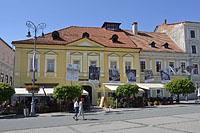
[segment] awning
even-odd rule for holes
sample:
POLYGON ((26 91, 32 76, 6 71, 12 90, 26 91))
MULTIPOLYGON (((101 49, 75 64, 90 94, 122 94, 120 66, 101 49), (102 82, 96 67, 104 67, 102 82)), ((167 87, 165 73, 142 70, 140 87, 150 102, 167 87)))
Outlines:
MULTIPOLYGON (((52 95, 53 93, 53 88, 44 88, 44 91, 43 88, 39 88, 41 89, 37 92, 39 93, 34 93, 34 95, 39 96, 45 96, 45 92, 46 94, 47 95, 52 95)), ((27 91, 26 88, 15 88, 15 96, 31 96, 32 94, 27 91)))
MULTIPOLYGON (((41 88, 40 89, 38 93, 34 93, 35 96, 39 96, 52 95, 53 93, 54 88, 43 88, 45 89, 41 88)), ((32 94, 27 91, 26 88, 15 88, 15 96, 31 96, 32 94)), ((88 92, 84 90, 83 89, 82 95, 88 95, 88 92)))
POLYGON ((164 84, 158 83, 136 83, 136 86, 137 84, 140 88, 149 90, 150 89, 163 89, 164 88, 164 84))

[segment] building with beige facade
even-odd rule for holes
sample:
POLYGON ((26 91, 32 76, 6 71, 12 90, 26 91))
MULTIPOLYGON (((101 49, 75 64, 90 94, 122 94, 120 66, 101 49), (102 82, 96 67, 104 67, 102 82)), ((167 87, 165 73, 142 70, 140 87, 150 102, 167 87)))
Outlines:
MULTIPOLYGON (((43 37, 37 38, 36 45, 37 53, 36 58, 36 80, 37 78, 36 84, 46 87, 53 87, 59 84, 73 84, 78 83, 83 86, 85 90, 89 92, 93 104, 95 104, 97 97, 97 91, 102 85, 102 83, 114 82, 121 83, 126 82, 127 80, 125 72, 125 68, 129 67, 130 68, 136 70, 136 81, 140 82, 139 53, 142 48, 138 48, 136 44, 132 42, 130 38, 126 34, 126 32, 120 29, 120 23, 111 23, 105 22, 102 27, 81 27, 73 26, 52 32, 47 34, 43 37), (67 80, 67 73, 68 75, 67 66, 69 64, 78 64, 79 68, 79 77, 78 81, 71 81, 67 80), (89 80, 89 66, 94 65, 100 68, 99 79, 93 81, 89 80), (109 71, 112 67, 117 70, 117 75, 114 80, 109 78, 109 71)), ((15 87, 24 87, 29 84, 32 84, 32 67, 33 43, 33 39, 27 39, 29 40, 14 41, 13 43, 16 49, 15 79, 15 87)))
POLYGON ((0 38, 0 82, 9 83, 7 84, 13 85, 13 79, 14 63, 14 56, 15 52, 13 48, 8 45, 4 40, 0 38))
MULTIPOLYGON (((73 26, 51 32, 42 37, 38 37, 36 41, 36 80, 37 78, 36 84, 45 87, 53 87, 60 84, 75 84, 77 83, 83 86, 86 91, 88 92, 94 105, 98 96, 99 98, 99 89, 106 86, 112 90, 116 89, 116 85, 127 83, 129 80, 127 73, 130 69, 135 76, 132 80, 142 88, 147 89, 150 98, 159 96, 164 97, 170 94, 163 89, 161 74, 161 71, 170 70, 170 79, 178 77, 185 77, 189 76, 184 72, 188 63, 188 55, 167 33, 155 32, 142 32, 138 30, 138 23, 133 23, 132 30, 124 30, 120 28, 120 23, 105 22, 101 27, 83 27, 73 26), (77 81, 69 81, 69 73, 74 79, 75 74, 68 68, 69 64, 76 64, 78 66, 79 75, 77 81), (152 73, 153 79, 147 83, 145 79, 145 71, 149 69, 152 73), (90 75, 90 69, 92 65, 99 69, 93 69, 93 72, 99 73, 95 80, 90 80, 95 75, 90 75)), ((26 40, 12 41, 16 48, 15 80, 15 87, 26 87, 26 85, 32 84, 32 69, 33 39, 28 39, 26 40)))

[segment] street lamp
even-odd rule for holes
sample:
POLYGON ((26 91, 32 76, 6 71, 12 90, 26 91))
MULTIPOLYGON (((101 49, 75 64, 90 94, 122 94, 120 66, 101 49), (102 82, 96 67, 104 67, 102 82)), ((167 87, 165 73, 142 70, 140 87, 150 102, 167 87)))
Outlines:
MULTIPOLYGON (((35 77, 36 67, 35 69, 36 53, 36 48, 37 32, 38 34, 39 30, 42 30, 42 36, 44 36, 43 30, 46 28, 46 24, 45 23, 41 23, 36 26, 33 22, 29 21, 28 22, 27 20, 26 25, 28 28, 28 32, 27 37, 31 37, 31 30, 34 34, 34 47, 33 51, 32 64, 32 71, 33 69, 32 76, 32 85, 33 89, 36 87, 35 86, 35 81, 36 81, 35 77)), ((32 92, 30 93, 32 93, 31 110, 30 113, 31 116, 35 116, 35 107, 34 94, 34 90, 30 91, 32 92)))

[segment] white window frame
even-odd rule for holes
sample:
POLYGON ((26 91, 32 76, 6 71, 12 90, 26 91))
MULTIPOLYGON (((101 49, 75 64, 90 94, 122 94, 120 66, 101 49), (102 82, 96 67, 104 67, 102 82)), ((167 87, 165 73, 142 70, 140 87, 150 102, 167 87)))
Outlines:
POLYGON ((180 61, 180 65, 181 69, 180 70, 181 74, 186 74, 186 72, 184 71, 182 71, 182 63, 185 63, 185 70, 187 66, 186 61, 180 61))
POLYGON ((142 60, 145 64, 145 69, 144 70, 148 68, 147 67, 146 60, 144 59, 140 59, 140 64, 139 62, 140 68, 140 72, 143 72, 145 71, 142 71, 141 66, 141 64, 142 60))
POLYGON ((193 70, 193 74, 196 75, 200 74, 199 73, 199 67, 198 63, 193 63, 193 67, 195 65, 197 65, 197 73, 194 73, 195 71, 195 69, 193 70))
POLYGON ((157 73, 161 73, 159 72, 161 71, 157 72, 157 62, 160 62, 160 70, 162 70, 162 61, 160 60, 155 60, 155 72, 157 73))
POLYGON ((69 55, 71 56, 70 64, 71 63, 72 65, 75 60, 79 60, 80 62, 79 68, 80 72, 83 72, 83 62, 82 64, 83 58, 82 60, 83 56, 83 55, 79 53, 77 54, 73 54, 69 55))
POLYGON ((191 53, 193 54, 197 54, 197 47, 196 45, 191 45, 191 53), (196 53, 193 53, 193 48, 192 47, 194 46, 195 47, 195 51, 196 53))
POLYGON ((45 57, 45 78, 48 72, 49 73, 54 73, 55 78, 56 77, 57 69, 57 55, 50 55, 46 54, 45 57), (47 60, 49 59, 54 59, 54 72, 49 72, 47 71, 48 67, 47 69, 48 65, 47 67, 47 60))

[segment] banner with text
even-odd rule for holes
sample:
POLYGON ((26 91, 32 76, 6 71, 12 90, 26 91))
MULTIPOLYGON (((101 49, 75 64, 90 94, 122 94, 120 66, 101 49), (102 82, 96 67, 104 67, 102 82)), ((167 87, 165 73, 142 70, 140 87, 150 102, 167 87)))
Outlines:
POLYGON ((149 69, 150 70, 144 70, 144 82, 147 82, 145 83, 150 82, 154 81, 153 72, 153 71, 149 69))
POLYGON ((89 80, 99 80, 100 74, 100 67, 92 66, 93 65, 89 66, 89 80))
POLYGON ((109 81, 120 81, 120 75, 119 71, 115 68, 111 68, 113 69, 109 69, 109 81))
POLYGON ((74 81, 78 81, 79 79, 79 65, 77 64, 68 64, 67 67, 67 73, 66 80, 74 81))
POLYGON ((126 72, 126 74, 128 82, 136 82, 136 70, 132 69, 127 69, 126 72))

